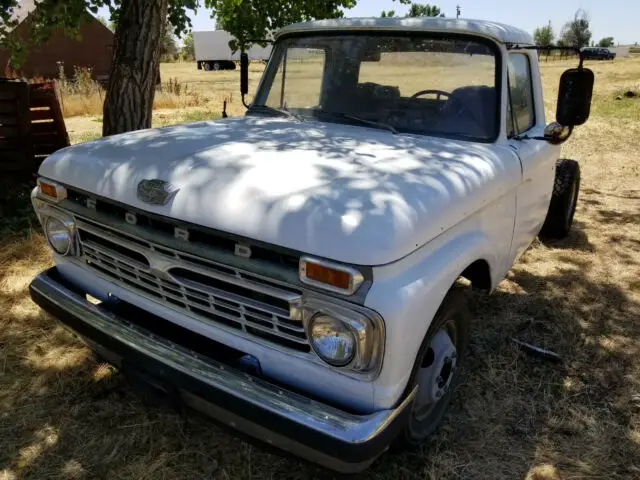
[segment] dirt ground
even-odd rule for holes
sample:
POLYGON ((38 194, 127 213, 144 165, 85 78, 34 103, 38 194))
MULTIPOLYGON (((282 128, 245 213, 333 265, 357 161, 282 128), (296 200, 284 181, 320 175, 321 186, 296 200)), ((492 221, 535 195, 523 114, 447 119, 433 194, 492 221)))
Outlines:
MULTIPOLYGON (((566 240, 550 243, 535 242, 492 295, 472 294, 473 320, 469 360, 464 367, 464 379, 443 426, 419 452, 383 455, 361 478, 392 479, 640 479, 640 162, 640 98, 615 98, 626 90, 640 89, 640 57, 590 64, 597 76, 591 119, 563 146, 563 156, 579 159, 582 169, 582 189, 573 232, 566 240), (556 351, 564 361, 553 363, 526 356, 514 346, 510 336, 556 351)), ((237 439, 203 418, 146 406, 131 392, 124 379, 111 366, 95 363, 88 350, 29 300, 27 286, 32 277, 51 262, 43 237, 18 198, 2 215, 16 217, 15 221, 3 220, 4 243, 0 248, 0 480, 28 478, 190 479, 289 479, 328 478, 332 475, 315 467, 275 455, 237 439)), ((237 72, 199 72, 186 65, 162 67, 214 96, 237 92, 237 72)), ((542 64, 547 111, 553 111, 559 75, 570 63, 542 64)), ((86 122, 99 126, 99 120, 69 118, 69 130, 79 131, 86 122)))

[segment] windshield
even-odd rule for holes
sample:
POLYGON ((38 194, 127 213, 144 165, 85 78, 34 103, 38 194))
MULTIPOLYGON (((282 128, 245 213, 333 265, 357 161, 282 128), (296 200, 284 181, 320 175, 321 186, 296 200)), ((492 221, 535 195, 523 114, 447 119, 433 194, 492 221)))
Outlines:
POLYGON ((497 135, 498 103, 496 84, 497 73, 496 48, 480 39, 463 37, 437 37, 432 35, 348 34, 337 33, 310 36, 288 37, 278 41, 254 105, 288 111, 302 117, 381 128, 394 132, 406 132, 492 141, 497 135))

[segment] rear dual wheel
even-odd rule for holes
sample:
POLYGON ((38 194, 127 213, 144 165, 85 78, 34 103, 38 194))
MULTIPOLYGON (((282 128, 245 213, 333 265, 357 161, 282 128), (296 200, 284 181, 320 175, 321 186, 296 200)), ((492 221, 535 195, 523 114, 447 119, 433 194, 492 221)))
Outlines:
POLYGON ((580 180, 580 167, 577 161, 566 159, 559 159, 556 164, 554 186, 548 212, 543 226, 540 233, 541 237, 556 239, 564 238, 569 235, 575 213, 579 194, 580 180))

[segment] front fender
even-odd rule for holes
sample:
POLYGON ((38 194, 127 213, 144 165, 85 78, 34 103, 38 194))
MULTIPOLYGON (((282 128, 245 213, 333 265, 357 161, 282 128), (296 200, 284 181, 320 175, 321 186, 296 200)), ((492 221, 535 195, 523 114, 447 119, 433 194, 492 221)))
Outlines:
POLYGON ((374 389, 374 403, 380 408, 388 408, 400 401, 410 376, 418 350, 437 311, 447 293, 465 269, 478 259, 488 262, 491 279, 491 289, 495 287, 511 266, 509 255, 513 231, 513 222, 515 211, 515 194, 506 197, 492 207, 449 230, 408 256, 394 263, 374 268, 374 281, 364 304, 379 312, 385 320, 386 330, 385 355, 383 367, 374 389))

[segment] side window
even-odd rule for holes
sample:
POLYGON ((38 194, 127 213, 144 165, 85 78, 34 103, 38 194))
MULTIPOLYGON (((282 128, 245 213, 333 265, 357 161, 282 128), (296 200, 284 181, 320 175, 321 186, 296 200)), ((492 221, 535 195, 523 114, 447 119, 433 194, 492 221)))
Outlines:
POLYGON ((529 60, 527 55, 520 53, 509 53, 508 72, 508 78, 510 97, 510 102, 507 109, 507 132, 509 136, 525 132, 533 126, 535 122, 535 116, 532 83, 531 73, 529 60))
POLYGON ((322 82, 325 66, 325 51, 321 49, 292 47, 287 49, 286 53, 275 76, 266 104, 273 107, 282 108, 289 106, 296 108, 310 108, 319 105, 322 88, 322 82))

